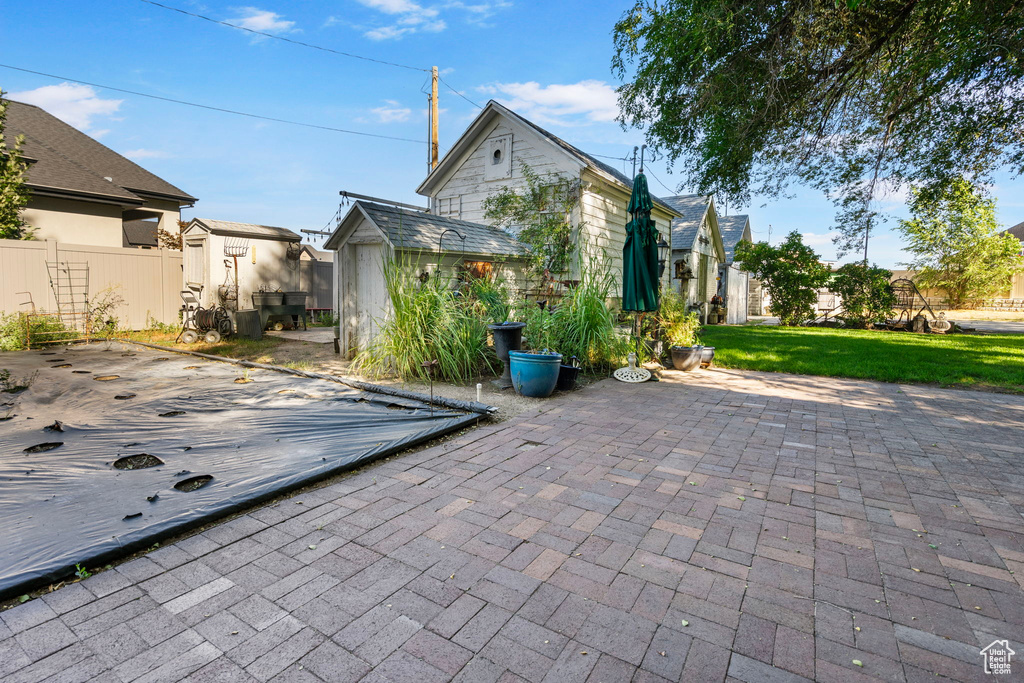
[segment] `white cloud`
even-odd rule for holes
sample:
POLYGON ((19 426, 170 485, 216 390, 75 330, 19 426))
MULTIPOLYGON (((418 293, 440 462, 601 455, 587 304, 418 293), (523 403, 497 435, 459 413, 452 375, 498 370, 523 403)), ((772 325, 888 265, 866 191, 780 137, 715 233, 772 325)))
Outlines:
POLYGON ((81 130, 90 132, 93 137, 98 137, 110 131, 106 130, 90 131, 95 117, 109 116, 117 112, 123 100, 107 99, 100 98, 92 87, 65 82, 58 85, 43 86, 33 90, 9 93, 8 97, 13 100, 38 106, 71 125, 81 130))
POLYGON ((140 149, 130 150, 120 153, 127 158, 134 160, 139 160, 151 158, 166 158, 171 155, 163 151, 141 148, 140 149))
POLYGON ((377 118, 380 123, 406 122, 412 114, 412 108, 402 107, 397 101, 391 100, 385 100, 386 106, 378 107, 370 110, 377 118))
POLYGON ((574 84, 551 84, 543 87, 538 82, 515 83, 499 83, 478 88, 483 92, 494 96, 511 108, 540 123, 551 123, 569 125, 573 123, 572 119, 582 116, 590 122, 612 122, 619 114, 616 91, 608 84, 597 80, 585 80, 574 84))
POLYGON ((838 231, 831 231, 827 233, 812 233, 808 232, 802 233, 802 236, 804 244, 814 247, 831 246, 833 245, 833 238, 838 235, 838 231))
POLYGON ((281 15, 274 12, 263 10, 253 7, 246 7, 238 10, 241 14, 231 22, 245 28, 266 33, 286 33, 294 31, 295 22, 282 19, 281 15))
MULTIPOLYGON (((395 40, 414 33, 425 32, 437 33, 446 29, 449 23, 440 15, 445 10, 462 12, 469 23, 482 25, 482 20, 490 16, 498 9, 512 6, 505 0, 497 0, 488 3, 468 4, 458 1, 449 2, 434 6, 425 6, 411 0, 357 0, 363 5, 388 17, 388 23, 363 30, 364 36, 372 40, 395 40)), ((340 22, 334 16, 327 21, 331 24, 340 22)))

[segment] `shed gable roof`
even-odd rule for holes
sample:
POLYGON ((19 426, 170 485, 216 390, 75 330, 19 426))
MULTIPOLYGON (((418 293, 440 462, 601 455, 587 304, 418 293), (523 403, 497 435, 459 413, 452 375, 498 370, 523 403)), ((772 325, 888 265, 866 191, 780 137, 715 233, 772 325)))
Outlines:
MULTIPOLYGON (((487 122, 494 116, 502 116, 526 127, 536 133, 554 147, 583 165, 590 168, 610 182, 619 185, 629 193, 632 189, 632 181, 612 166, 601 161, 495 101, 491 99, 481 112, 417 189, 418 194, 429 196, 431 188, 438 183, 457 159, 461 157, 483 131, 487 122)), ((675 211, 672 206, 660 198, 652 196, 653 202, 673 215, 675 211)))
POLYGON ((326 243, 325 249, 339 249, 343 227, 357 211, 367 218, 395 248, 437 251, 443 233, 447 230, 455 230, 466 237, 465 242, 450 232, 439 247, 444 251, 462 251, 473 254, 509 256, 523 256, 528 252, 527 247, 501 229, 479 224, 362 200, 358 200, 326 243))
POLYGON ((749 224, 749 215, 735 215, 733 216, 718 216, 718 223, 725 253, 725 263, 732 263, 734 259, 735 248, 739 241, 744 238, 744 234, 749 224))
POLYGON ((26 177, 30 189, 53 189, 75 194, 103 197, 138 204, 142 203, 141 195, 150 195, 179 201, 179 203, 195 203, 195 198, 37 106, 8 100, 6 135, 11 141, 17 135, 25 135, 24 155, 34 160, 29 166, 26 177))
POLYGON ((193 218, 188 227, 195 225, 205 228, 212 234, 257 239, 293 242, 301 242, 301 236, 293 231, 285 228, 278 227, 201 218, 193 218))

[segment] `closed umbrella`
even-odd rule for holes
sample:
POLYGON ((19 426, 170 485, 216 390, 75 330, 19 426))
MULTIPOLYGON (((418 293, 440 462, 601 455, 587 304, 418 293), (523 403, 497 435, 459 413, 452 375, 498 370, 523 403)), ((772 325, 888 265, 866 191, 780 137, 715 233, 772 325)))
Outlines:
POLYGON ((623 250, 623 284, 622 307, 623 311, 642 312, 656 311, 659 304, 658 271, 658 233, 654 222, 650 216, 653 204, 645 175, 641 172, 635 177, 631 196, 627 209, 631 217, 626 226, 626 238, 623 250))
MULTIPOLYGON (((631 217, 626 226, 626 238, 623 250, 623 282, 622 311, 643 313, 657 310, 659 305, 658 233, 654 222, 650 216, 653 204, 645 175, 641 172, 635 177, 631 196, 627 209, 631 217)), ((629 382, 642 382, 651 378, 650 371, 635 365, 637 354, 630 353, 628 367, 617 369, 613 375, 619 380, 629 382)), ((635 331, 638 348, 640 327, 638 318, 635 331)))

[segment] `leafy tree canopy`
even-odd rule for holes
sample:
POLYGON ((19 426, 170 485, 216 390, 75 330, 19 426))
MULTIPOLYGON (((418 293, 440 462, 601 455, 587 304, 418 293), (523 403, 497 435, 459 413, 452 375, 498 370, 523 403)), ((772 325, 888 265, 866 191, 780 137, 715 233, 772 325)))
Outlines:
POLYGON ((915 258, 905 265, 920 271, 916 279, 919 286, 942 289, 946 292, 951 308, 961 308, 973 299, 992 296, 1009 288, 1013 274, 1024 270, 1024 256, 1020 256, 1021 244, 1017 237, 1001 232, 995 218, 995 203, 981 188, 959 177, 947 186, 938 188, 911 189, 910 205, 911 219, 899 221, 898 229, 907 240, 906 250, 915 258))
POLYGON ((0 89, 0 239, 30 239, 33 231, 22 218, 21 213, 29 198, 29 193, 24 183, 25 172, 27 165, 21 154, 22 137, 18 136, 11 146, 5 136, 7 101, 3 99, 4 92, 0 89))
POLYGON ((837 244, 841 253, 863 247, 875 216, 871 200, 882 182, 892 191, 907 183, 936 187, 962 174, 982 181, 1004 164, 1018 174, 1024 169, 1024 3, 1019 0, 874 0, 843 2, 826 0, 637 0, 615 25, 613 69, 627 82, 619 89, 622 124, 646 127, 649 143, 666 151, 670 161, 680 167, 684 183, 701 193, 717 192, 743 205, 753 192, 778 197, 793 179, 826 192, 840 207, 837 244))
POLYGON ((765 242, 751 243, 744 240, 737 245, 735 262, 762 282, 770 297, 770 311, 779 317, 782 325, 794 326, 799 325, 813 318, 819 289, 829 281, 832 273, 812 249, 803 243, 800 233, 793 230, 779 246, 773 246, 765 242))

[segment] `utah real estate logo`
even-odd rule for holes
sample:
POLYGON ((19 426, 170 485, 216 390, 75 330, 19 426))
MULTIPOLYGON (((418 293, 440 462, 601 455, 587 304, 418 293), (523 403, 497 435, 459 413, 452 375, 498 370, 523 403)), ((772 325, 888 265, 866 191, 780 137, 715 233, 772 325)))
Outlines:
POLYGON ((1010 648, 1007 640, 996 640, 979 652, 984 658, 984 668, 985 674, 1011 674, 1011 657, 1016 653, 1010 648))

